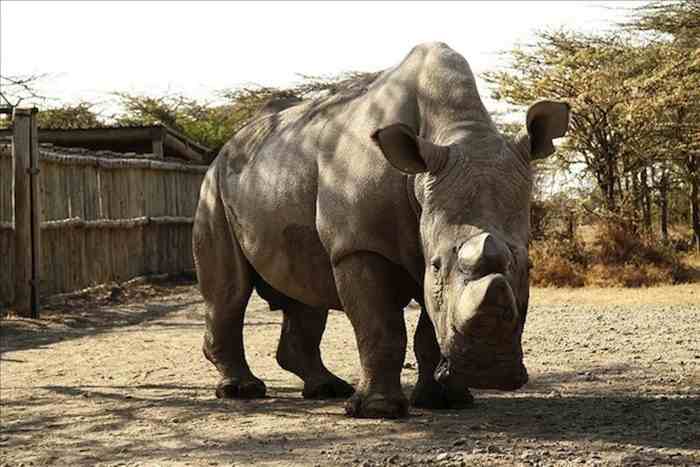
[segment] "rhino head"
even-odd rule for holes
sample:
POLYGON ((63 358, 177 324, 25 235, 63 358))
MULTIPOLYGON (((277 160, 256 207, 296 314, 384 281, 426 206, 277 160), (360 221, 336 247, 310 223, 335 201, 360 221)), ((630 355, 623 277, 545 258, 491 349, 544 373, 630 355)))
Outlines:
POLYGON ((436 379, 441 382, 483 389, 516 390, 527 382, 528 376, 523 361, 521 340, 529 298, 528 250, 530 199, 532 181, 530 161, 550 155, 554 150, 552 140, 565 135, 569 120, 569 106, 565 103, 541 101, 529 107, 524 131, 513 141, 501 135, 489 120, 460 126, 443 145, 420 138, 410 126, 399 123, 379 130, 373 134, 373 139, 391 165, 405 173, 415 175, 414 186, 420 219, 420 233, 425 261, 424 280, 424 301, 435 330, 442 358, 435 372, 436 379))

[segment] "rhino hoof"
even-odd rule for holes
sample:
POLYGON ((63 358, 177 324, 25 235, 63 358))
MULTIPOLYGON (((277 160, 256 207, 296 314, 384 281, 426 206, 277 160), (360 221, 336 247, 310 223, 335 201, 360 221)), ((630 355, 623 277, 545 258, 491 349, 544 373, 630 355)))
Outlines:
POLYGON ((354 393, 354 389, 351 385, 339 378, 335 378, 333 379, 314 386, 312 386, 305 384, 303 389, 302 396, 307 399, 322 399, 345 398, 349 397, 354 393))
POLYGON ((355 393, 347 402, 345 408, 346 414, 351 417, 360 418, 386 418, 391 419, 408 417, 408 402, 403 394, 398 397, 388 398, 384 395, 378 394, 366 396, 355 393))
POLYGON ((230 379, 223 379, 217 386, 215 391, 217 398, 224 399, 248 399, 261 398, 265 397, 266 391, 266 386, 261 380, 257 379, 242 381, 230 379))
POLYGON ((434 381, 432 384, 419 384, 415 387, 411 397, 411 402, 414 407, 429 409, 451 409, 456 410, 469 408, 474 405, 474 399, 468 389, 453 390, 448 391, 446 387, 434 381))

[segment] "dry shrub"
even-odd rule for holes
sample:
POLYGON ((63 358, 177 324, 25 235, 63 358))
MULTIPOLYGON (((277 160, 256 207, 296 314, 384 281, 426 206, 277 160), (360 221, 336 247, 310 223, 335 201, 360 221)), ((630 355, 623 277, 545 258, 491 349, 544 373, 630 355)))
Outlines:
POLYGON ((600 233, 594 245, 599 249, 597 257, 605 264, 651 264, 663 266, 670 266, 678 262, 672 248, 649 236, 637 234, 633 229, 621 224, 608 222, 599 224, 600 233))
POLYGON ((530 247, 530 256, 533 267, 530 274, 532 284, 536 286, 554 286, 643 287, 661 284, 671 284, 689 282, 695 279, 694 269, 683 264, 672 247, 650 237, 637 234, 634 230, 621 224, 603 223, 597 226, 598 233, 594 242, 586 243, 561 237, 545 240, 533 241, 530 247))
POLYGON ((689 254, 689 255, 683 255, 672 271, 673 284, 700 282, 700 255, 689 254))
POLYGON ((543 263, 538 267, 533 268, 531 272, 531 281, 532 285, 542 287, 582 287, 586 283, 580 267, 562 257, 554 257, 543 263))
POLYGON ((536 286, 546 287, 550 286, 561 287, 580 287, 584 285, 584 278, 585 258, 581 255, 583 249, 577 247, 576 242, 569 240, 559 240, 549 241, 543 240, 534 242, 530 245, 530 259, 532 266, 530 273, 531 283, 536 286))

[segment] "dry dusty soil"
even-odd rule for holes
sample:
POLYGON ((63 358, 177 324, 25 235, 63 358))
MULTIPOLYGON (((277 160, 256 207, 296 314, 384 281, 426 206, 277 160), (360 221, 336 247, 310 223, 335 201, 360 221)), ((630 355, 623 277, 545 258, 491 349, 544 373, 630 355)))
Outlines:
MULTIPOLYGON (((253 401, 225 401, 214 399, 213 388, 217 376, 200 352, 203 304, 195 286, 182 283, 173 285, 144 285, 68 299, 45 311, 42 321, 11 318, 2 319, 0 465, 16 466, 65 465, 321 465, 618 465, 641 466, 700 465, 700 285, 633 290, 535 290, 523 346, 532 381, 518 393, 477 392, 477 404, 466 411, 428 411, 412 409, 409 419, 394 421, 348 419, 343 414, 343 401, 306 401, 300 397, 301 381, 278 367, 273 359, 281 318, 256 297, 248 308, 246 333, 248 356, 254 372, 268 383, 269 398, 253 401)), ((355 343, 349 322, 342 313, 332 312, 322 346, 326 362, 339 376, 356 383, 359 371, 355 343)), ((415 358, 409 350, 402 376, 408 393, 416 379, 415 358)), ((410 307, 405 314, 411 331, 416 326, 417 310, 410 307)))

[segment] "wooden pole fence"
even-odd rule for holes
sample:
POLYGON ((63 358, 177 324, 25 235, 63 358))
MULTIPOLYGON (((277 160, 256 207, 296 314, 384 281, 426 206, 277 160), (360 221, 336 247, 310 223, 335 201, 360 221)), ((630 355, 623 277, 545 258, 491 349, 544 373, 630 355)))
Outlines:
POLYGON ((208 169, 206 165, 149 157, 136 158, 113 150, 95 151, 38 144, 35 109, 14 109, 12 128, 4 131, 0 136, 12 136, 12 144, 0 143, 0 164, 3 178, 0 190, 0 306, 12 306, 19 315, 39 317, 40 291, 44 299, 51 295, 105 283, 122 282, 136 276, 164 273, 175 273, 192 269, 191 232, 201 181, 208 169))

